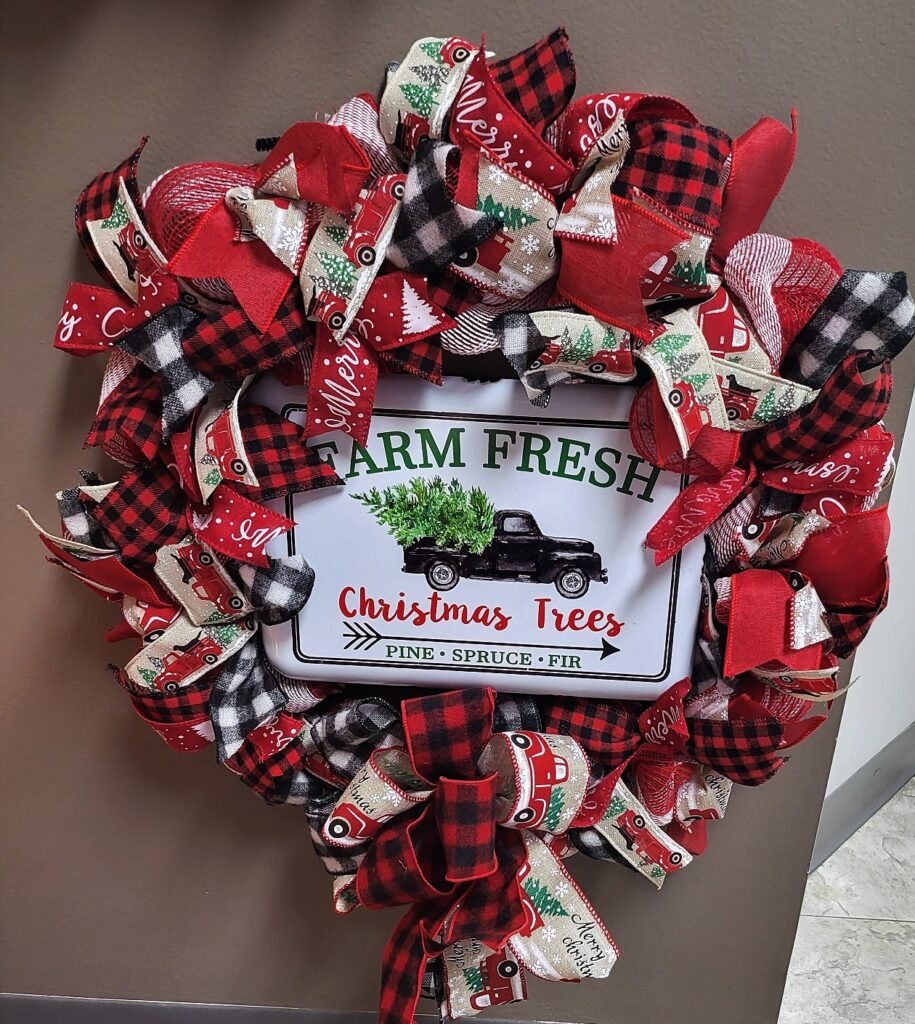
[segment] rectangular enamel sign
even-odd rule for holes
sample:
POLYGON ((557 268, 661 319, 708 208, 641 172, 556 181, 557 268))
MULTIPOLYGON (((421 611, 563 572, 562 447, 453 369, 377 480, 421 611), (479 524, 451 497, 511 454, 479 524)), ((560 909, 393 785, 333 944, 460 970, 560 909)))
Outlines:
MULTIPOLYGON (((308 604, 293 622, 264 629, 267 656, 282 674, 301 679, 439 687, 489 685, 506 691, 649 699, 689 673, 700 598, 701 538, 659 568, 643 545, 646 534, 686 483, 686 478, 650 467, 631 447, 626 420, 635 389, 585 384, 555 388, 547 410, 531 406, 517 381, 474 384, 448 379, 442 389, 412 377, 381 379, 366 448, 337 431, 312 442, 347 485, 290 496, 274 506, 297 522, 296 529, 267 547, 271 555, 301 552, 316 571, 316 584, 308 604), (436 477, 481 489, 493 510, 491 541, 479 552, 424 540, 399 543, 358 496, 388 488, 436 477)), ((305 392, 265 377, 250 397, 304 423, 305 392)))

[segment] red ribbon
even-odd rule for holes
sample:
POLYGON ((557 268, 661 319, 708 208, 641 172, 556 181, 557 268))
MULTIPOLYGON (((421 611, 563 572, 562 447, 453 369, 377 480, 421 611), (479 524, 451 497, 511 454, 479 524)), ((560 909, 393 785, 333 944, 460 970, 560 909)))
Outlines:
POLYGON ((371 908, 412 905, 391 936, 385 951, 379 1024, 402 1024, 413 1019, 427 959, 438 955, 447 944, 471 936, 497 949, 526 922, 517 875, 525 860, 525 848, 519 831, 497 827, 495 807, 497 775, 480 776, 476 764, 491 734, 495 699, 492 689, 452 691, 403 701, 402 711, 407 747, 414 771, 435 789, 432 799, 413 812, 399 815, 381 829, 365 855, 355 879, 359 902, 371 908))

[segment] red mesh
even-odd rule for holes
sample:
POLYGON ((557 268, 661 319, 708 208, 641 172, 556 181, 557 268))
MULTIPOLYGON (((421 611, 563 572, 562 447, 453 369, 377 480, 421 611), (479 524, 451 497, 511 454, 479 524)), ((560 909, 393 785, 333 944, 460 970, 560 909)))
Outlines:
MULTIPOLYGON (((154 240, 166 256, 172 257, 193 231, 201 216, 223 197, 228 189, 239 186, 253 186, 257 176, 257 165, 244 166, 216 163, 198 163, 179 166, 164 173, 150 186, 144 198, 144 210, 146 226, 154 240)), ((232 292, 221 279, 197 279, 194 283, 197 289, 214 300, 225 302, 235 300, 232 292)))
POLYGON ((826 248, 813 241, 801 238, 792 240, 791 256, 772 288, 781 326, 785 351, 838 281, 842 271, 840 264, 826 248))

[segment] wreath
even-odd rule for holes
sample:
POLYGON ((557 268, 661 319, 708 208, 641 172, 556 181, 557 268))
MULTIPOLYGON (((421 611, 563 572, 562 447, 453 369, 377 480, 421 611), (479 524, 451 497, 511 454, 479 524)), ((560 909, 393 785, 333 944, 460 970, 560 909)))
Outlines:
MULTIPOLYGON (((722 818, 733 783, 755 786, 771 778, 837 695, 838 659, 850 656, 887 600, 887 508, 875 504, 892 468, 893 439, 881 424, 891 393, 890 363, 915 333, 915 312, 904 274, 846 270, 819 243, 758 232, 795 156, 796 130, 767 117, 736 138, 700 122, 683 104, 664 96, 616 92, 574 97, 575 67, 562 28, 504 60, 461 38, 422 38, 387 73, 380 95, 357 94, 325 122, 302 122, 258 145, 260 163, 176 166, 140 193, 136 168, 144 145, 85 187, 76 204, 77 237, 104 284, 71 284, 53 344, 73 356, 106 355, 100 401, 87 441, 126 467, 111 483, 92 473, 58 493, 60 535, 36 527, 50 559, 123 611, 106 639, 133 641, 131 660, 111 670, 141 718, 176 751, 207 749, 269 803, 302 805, 317 852, 332 876, 335 909, 407 907, 384 952, 380 1021, 411 1022, 421 993, 438 1000, 444 1016, 466 1016, 525 996, 525 972, 564 982, 608 975, 618 949, 565 864, 574 853, 626 866, 657 887, 705 850, 707 822, 722 818), (510 695, 487 687, 405 691, 289 679, 270 666, 260 628, 292 620, 308 602, 316 577, 305 557, 269 544, 294 527, 272 499, 344 484, 309 440, 336 429, 365 444, 379 376, 403 373, 441 384, 445 352, 455 373, 485 352, 499 352, 534 406, 545 407, 558 385, 635 383, 629 421, 632 445, 652 466, 690 479, 645 538, 658 565, 704 536, 701 609, 691 673, 652 702, 510 695), (285 385, 308 388, 304 426, 251 399, 250 384, 266 370, 285 385), (343 402, 331 374, 352 385, 343 402)), ((407 489, 365 490, 356 497, 404 545, 424 534, 479 552, 492 540, 493 508, 484 494, 436 479, 407 489)))

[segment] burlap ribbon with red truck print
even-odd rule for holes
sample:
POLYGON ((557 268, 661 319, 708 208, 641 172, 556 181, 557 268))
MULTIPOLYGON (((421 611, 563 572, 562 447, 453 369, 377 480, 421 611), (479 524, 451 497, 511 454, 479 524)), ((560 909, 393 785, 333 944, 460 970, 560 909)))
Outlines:
POLYGON ((324 840, 344 848, 371 842, 352 881, 356 904, 373 908, 410 905, 385 949, 380 1021, 387 1024, 412 1020, 426 962, 457 943, 473 939, 495 952, 510 947, 519 965, 540 974, 549 963, 551 975, 568 980, 608 974, 616 957, 615 944, 548 844, 567 831, 585 799, 590 776, 589 758, 573 737, 526 731, 492 733, 495 692, 482 689, 452 691, 403 701, 402 712, 406 746, 378 749, 344 792, 324 824, 324 840), (566 953, 554 919, 546 926, 536 905, 558 897, 550 895, 561 881, 562 918, 570 926, 591 922, 587 931, 599 957, 580 960, 566 953))

